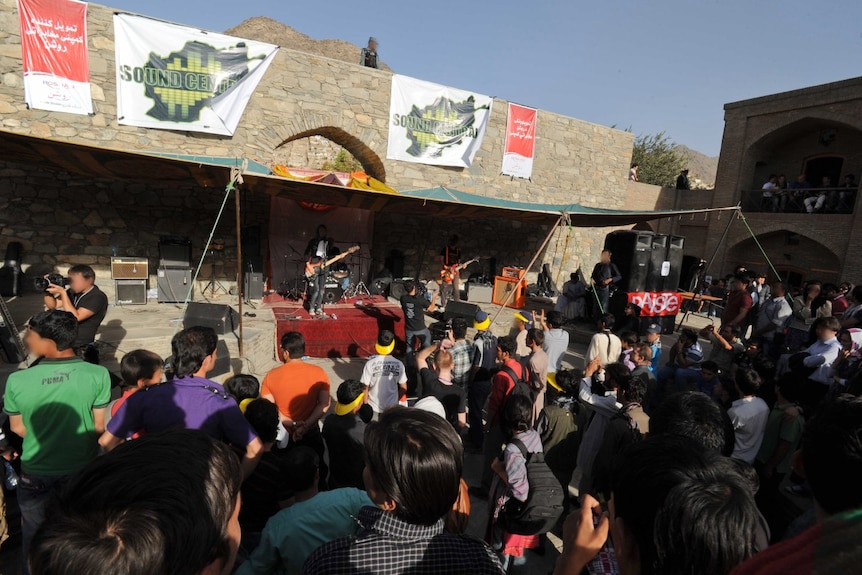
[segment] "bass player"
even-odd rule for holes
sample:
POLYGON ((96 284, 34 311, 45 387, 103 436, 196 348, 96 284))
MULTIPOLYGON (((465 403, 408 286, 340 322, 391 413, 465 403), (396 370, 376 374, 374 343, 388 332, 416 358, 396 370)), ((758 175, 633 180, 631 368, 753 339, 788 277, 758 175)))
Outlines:
MULTIPOLYGON (((331 238, 327 237, 327 227, 322 224, 317 227, 316 234, 309 242, 304 252, 304 256, 308 264, 314 264, 326 261, 330 246, 332 242, 331 238)), ((326 278, 326 269, 322 267, 316 268, 316 273, 309 280, 309 296, 308 301, 309 305, 308 310, 311 315, 318 316, 324 315, 322 308, 326 278)))

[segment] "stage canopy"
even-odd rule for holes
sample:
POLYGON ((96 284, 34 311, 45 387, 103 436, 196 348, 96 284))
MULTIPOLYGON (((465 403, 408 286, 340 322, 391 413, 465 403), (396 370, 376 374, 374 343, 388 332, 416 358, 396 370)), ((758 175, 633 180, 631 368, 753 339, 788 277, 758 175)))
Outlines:
POLYGON ((446 217, 490 219, 503 218, 529 223, 551 225, 563 220, 580 227, 623 226, 665 217, 738 209, 734 207, 668 211, 628 211, 586 207, 576 204, 555 205, 521 202, 487 197, 442 187, 393 193, 392 189, 373 183, 352 187, 280 177, 272 174, 266 166, 250 159, 206 156, 189 156, 177 154, 132 152, 0 132, 0 153, 5 160, 28 162, 51 165, 74 174, 128 181, 165 181, 194 184, 223 192, 231 177, 231 170, 242 169, 242 189, 306 202, 369 210, 446 217))

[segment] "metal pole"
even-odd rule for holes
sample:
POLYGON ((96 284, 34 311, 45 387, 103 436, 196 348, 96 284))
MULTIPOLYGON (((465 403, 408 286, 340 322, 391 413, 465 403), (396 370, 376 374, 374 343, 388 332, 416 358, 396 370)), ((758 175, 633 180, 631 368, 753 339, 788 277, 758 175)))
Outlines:
MULTIPOLYGON (((564 220, 566 214, 562 214, 555 224, 551 228, 549 233, 541 245, 528 265, 525 269, 530 270, 541 254, 551 239, 560 223, 564 220)), ((491 323, 489 327, 494 325, 498 317, 506 305, 517 290, 513 289, 507 295, 503 303, 492 318, 491 323)), ((519 279, 519 283, 523 280, 519 279)))
POLYGON ((241 236, 241 222, 240 191, 238 186, 234 187, 235 199, 236 225, 237 259, 237 282, 239 325, 239 339, 238 346, 240 358, 244 356, 243 335, 243 285, 242 281, 243 271, 242 243, 241 236))

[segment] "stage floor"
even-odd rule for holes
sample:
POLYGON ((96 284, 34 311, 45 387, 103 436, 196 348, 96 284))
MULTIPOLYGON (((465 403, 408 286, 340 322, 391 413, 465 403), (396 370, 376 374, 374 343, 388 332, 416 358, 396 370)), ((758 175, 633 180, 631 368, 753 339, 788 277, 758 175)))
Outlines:
POLYGON ((379 330, 388 329, 395 333, 397 340, 395 353, 403 353, 405 334, 404 317, 399 304, 391 302, 381 296, 367 296, 352 298, 324 306, 326 317, 316 318, 311 316, 303 306, 303 301, 286 300, 277 294, 267 295, 264 302, 271 309, 276 322, 276 348, 285 332, 294 331, 302 333, 306 340, 306 354, 311 357, 331 358, 354 357, 367 357, 375 353, 374 347, 379 330))

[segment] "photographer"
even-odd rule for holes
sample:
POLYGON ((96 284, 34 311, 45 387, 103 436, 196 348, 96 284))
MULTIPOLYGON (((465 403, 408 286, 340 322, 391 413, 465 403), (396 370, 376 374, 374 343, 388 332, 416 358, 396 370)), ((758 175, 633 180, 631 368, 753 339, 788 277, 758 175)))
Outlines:
MULTIPOLYGON (((72 345, 78 356, 93 364, 99 364, 99 353, 94 343, 97 331, 106 314, 108 307, 108 298, 95 284, 95 272, 89 265, 75 265, 68 270, 68 289, 56 283, 49 283, 45 290, 44 302, 47 310, 62 309, 71 313, 78 320, 78 335, 72 345)), ((56 279, 50 274, 44 277, 51 280, 56 279)))

